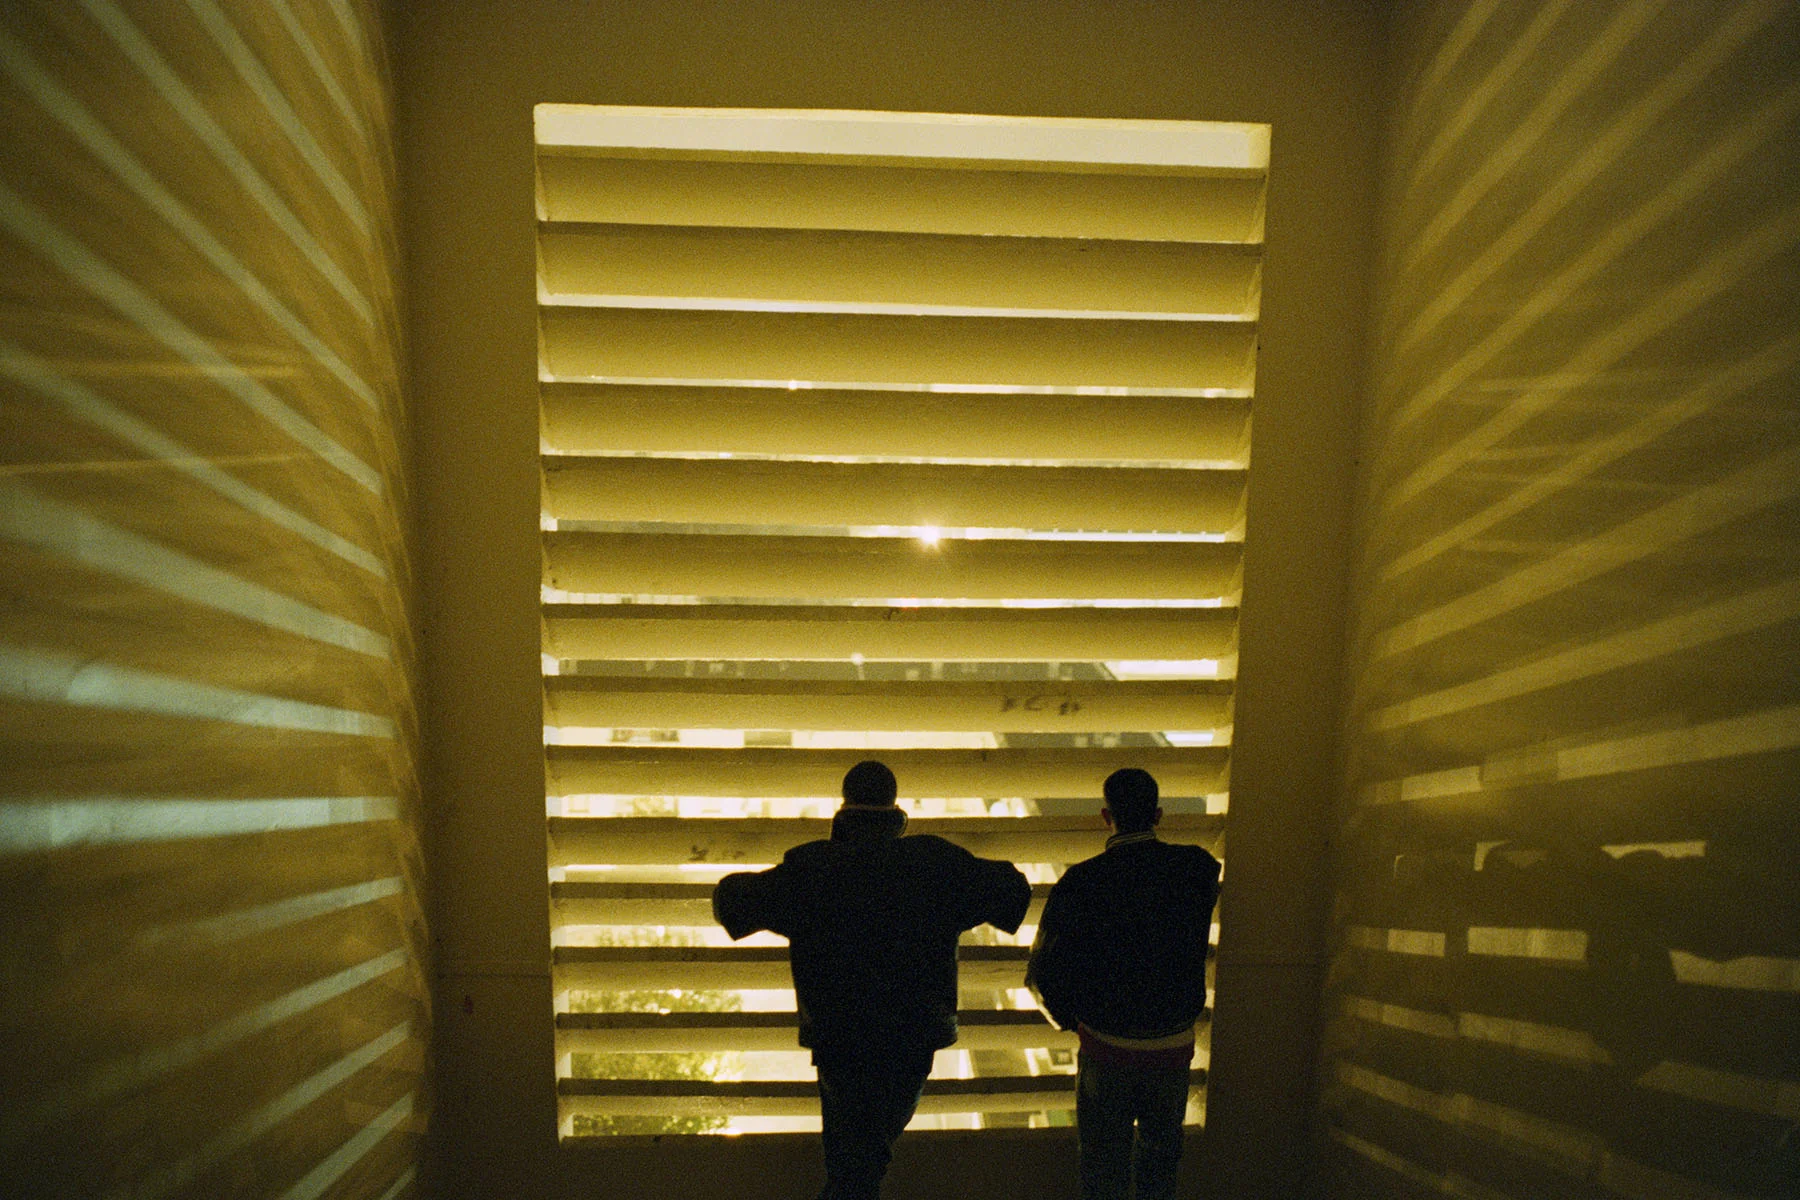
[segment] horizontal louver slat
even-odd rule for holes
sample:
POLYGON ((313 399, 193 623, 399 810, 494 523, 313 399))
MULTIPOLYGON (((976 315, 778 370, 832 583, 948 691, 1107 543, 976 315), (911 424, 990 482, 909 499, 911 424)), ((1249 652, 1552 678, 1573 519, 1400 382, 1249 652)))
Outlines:
MULTIPOLYGON (((654 989, 698 990, 721 989, 782 989, 792 987, 788 947, 749 947, 636 946, 630 947, 559 947, 552 951, 553 974, 558 988, 596 987, 611 990, 654 989)), ((964 944, 958 948, 959 986, 966 988, 1020 988, 1030 947, 964 944)))
POLYGON ((544 651, 560 659, 648 660, 660 657, 675 645, 694 660, 847 661, 859 653, 866 661, 1029 662, 1128 660, 1194 661, 1226 658, 1235 651, 1235 609, 1011 608, 911 608, 753 605, 749 606, 551 604, 544 606, 544 651))
POLYGON ((928 547, 915 538, 641 534, 548 532, 543 535, 546 585, 570 593, 655 597, 867 599, 877 601, 958 600, 995 601, 1022 598, 1043 601, 1187 601, 1235 596, 1241 547, 1231 543, 1110 543, 1008 539, 950 539, 928 547))
POLYGON ((830 110, 654 108, 546 103, 534 109, 534 135, 543 151, 605 156, 695 158, 728 161, 848 161, 1052 171, 1145 172, 1180 175, 1262 171, 1268 164, 1269 127, 1259 124, 1092 118, 1031 118, 933 113, 830 110))
MULTIPOLYGON (((711 904, 713 884, 689 884, 564 882, 552 884, 552 928, 582 924, 706 926, 714 922, 711 904)), ((1035 885, 1025 923, 1034 925, 1047 897, 1049 885, 1035 885)))
POLYGON ((889 730, 1083 733, 1088 731, 1219 730, 1231 723, 1230 684, 1210 681, 1044 681, 1032 682, 946 681, 900 682, 652 678, 559 676, 546 678, 545 721, 554 726, 826 730, 889 730))
POLYGON ((561 521, 636 522, 713 525, 977 528, 998 530, 1151 532, 1224 535, 1239 523, 1245 478, 1241 471, 796 462, 555 456, 544 459, 544 514, 561 521))
POLYGON ((958 311, 1050 316, 1158 316, 1197 320, 1252 320, 1259 258, 1240 247, 1205 243, 1006 238, 855 232, 661 226, 547 225, 540 228, 542 286, 552 304, 662 307, 779 308, 860 311, 958 311))
MULTIPOLYGON (((556 866, 603 862, 622 865, 684 863, 774 863, 792 846, 830 835, 829 820, 797 818, 550 818, 551 863, 556 866)), ((981 856, 1033 862, 1070 862, 1091 856, 1103 846, 1108 832, 1096 814, 1087 817, 963 817, 920 819, 911 823, 912 832, 937 834, 981 856)), ((1174 842, 1209 842, 1223 829, 1223 816, 1197 813, 1168 813, 1160 827, 1164 837, 1174 842)), ((931 777, 926 769, 912 769, 901 778, 931 777)), ((1069 794, 1091 794, 1091 786, 1069 794)), ((1023 769, 1044 769, 1034 762, 1023 769)))
MULTIPOLYGON (((869 752, 737 750, 552 745, 545 748, 552 795, 593 793, 667 796, 836 797, 844 772, 869 752)), ((986 798, 1092 796, 1096 785, 1093 750, 1071 747, 972 751, 911 749, 880 752, 902 780, 906 795, 925 798, 982 797, 986 798)), ((1201 796, 1224 791, 1229 754, 1225 747, 1133 747, 1129 755, 1160 779, 1164 795, 1201 796)))
POLYGON ((1104 319, 1086 320, 789 312, 719 312, 658 309, 546 308, 540 310, 543 369, 554 380, 785 381, 887 385, 928 384, 974 388, 1115 388, 1195 394, 1247 394, 1252 384, 1256 327, 1246 322, 1204 323, 1104 319))
POLYGON ((621 222, 703 226, 850 230, 1044 237, 1097 237, 1200 242, 1260 242, 1264 184, 1260 176, 1186 176, 1120 175, 807 163, 736 162, 588 157, 540 152, 537 170, 546 219, 558 222, 621 222))
MULTIPOLYGON (((816 1082, 768 1081, 729 1083, 647 1080, 569 1080, 559 1081, 560 1104, 564 1113, 626 1114, 731 1112, 746 1115, 816 1115, 819 1108, 816 1082)), ((917 1110, 921 1114, 976 1112, 1025 1112, 1074 1107, 1075 1075, 1042 1075, 1025 1077, 988 1076, 969 1079, 928 1079, 917 1110)), ((1200 1089, 1206 1085, 1205 1069, 1190 1071, 1190 1088, 1200 1089)))
MULTIPOLYGON (((797 1015, 793 1012, 754 1012, 672 1013, 559 1013, 557 1019, 558 1053, 609 1052, 675 1052, 790 1051, 797 1047, 797 1015)), ((1050 1048, 1071 1049, 1078 1043, 1074 1032, 1054 1029, 1036 1009, 1019 1010, 966 1010, 958 1013, 958 1049, 970 1050, 1050 1048)))
POLYGON ((542 385, 542 435, 547 446, 564 453, 992 460, 1057 464, 1186 463, 1242 468, 1247 458, 1249 408, 1243 397, 960 392, 903 390, 554 383, 542 385))

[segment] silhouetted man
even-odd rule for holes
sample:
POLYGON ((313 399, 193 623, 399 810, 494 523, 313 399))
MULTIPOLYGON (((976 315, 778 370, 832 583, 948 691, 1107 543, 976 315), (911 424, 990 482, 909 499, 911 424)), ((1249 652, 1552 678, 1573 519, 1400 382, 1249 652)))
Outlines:
POLYGON ((1100 855, 1069 867, 1051 890, 1039 926, 1025 980, 1058 1027, 1079 1031, 1077 1122, 1083 1200, 1128 1200, 1151 1200, 1173 1198, 1197 1022, 1206 1005, 1205 966, 1212 912, 1219 888, 1220 863, 1201 847, 1163 843, 1153 833, 1162 816, 1156 782, 1146 771, 1126 767, 1105 779, 1102 816, 1115 832, 1100 855))
POLYGON ((714 914, 734 940, 764 929, 789 938, 801 1045, 811 1049, 818 1078, 827 1184, 820 1200, 874 1200, 891 1156, 891 1146, 913 1115, 936 1050, 954 1044, 956 1036, 958 934, 985 922, 1016 932, 1030 901, 1029 883, 1011 863, 982 859, 935 835, 902 836, 907 816, 895 806, 896 780, 881 762, 863 761, 843 778, 844 803, 834 818, 830 837, 790 849, 781 864, 763 872, 734 874, 720 881, 713 898, 714 914))

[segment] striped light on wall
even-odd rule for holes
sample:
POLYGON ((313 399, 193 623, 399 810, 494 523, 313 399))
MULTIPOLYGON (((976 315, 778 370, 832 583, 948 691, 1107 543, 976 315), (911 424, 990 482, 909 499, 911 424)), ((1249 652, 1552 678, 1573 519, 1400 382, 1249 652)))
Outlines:
POLYGON ((0 631, 0 1172, 20 1195, 393 1197, 411 1192, 426 1106, 419 1091, 429 1030, 420 893, 418 800, 388 100, 374 7, 355 0, 272 0, 260 3, 85 1, 6 4, 0 17, 0 631))
POLYGON ((1691 6, 1615 0, 1593 4, 1420 4, 1403 14, 1383 229, 1385 251, 1357 578, 1337 955, 1326 1000, 1332 1024, 1321 1081, 1336 1191, 1361 1196, 1790 1196, 1800 1185, 1800 907, 1794 885, 1796 780, 1800 778, 1800 409, 1800 173, 1799 9, 1783 1, 1691 6))

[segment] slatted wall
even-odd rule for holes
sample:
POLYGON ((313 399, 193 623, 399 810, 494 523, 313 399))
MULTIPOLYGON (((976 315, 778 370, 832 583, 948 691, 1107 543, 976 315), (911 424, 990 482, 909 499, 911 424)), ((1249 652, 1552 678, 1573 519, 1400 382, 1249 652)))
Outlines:
POLYGON ((419 894, 418 814, 389 113, 378 24, 362 0, 20 0, 0 7, 0 731, 0 1175, 16 1195, 390 1197, 412 1192, 428 1021, 419 894))
POLYGON ((733 946, 710 921, 712 881, 826 833, 843 771, 863 756, 890 762, 915 825, 1026 866, 1039 896, 1018 941, 984 930, 964 939, 962 1043, 939 1057, 918 1121, 962 1127, 1068 1121, 1072 1039, 1047 1027, 1020 987, 1034 916, 1060 866, 1100 851, 1099 782, 1117 765, 1143 764, 1161 779, 1173 839, 1215 842, 1224 812, 1268 131, 1262 127, 865 114, 538 108, 547 781, 563 1134, 817 1128, 813 1076, 797 1046, 785 943, 767 936, 733 946))
POLYGON ((1790 3, 1609 3, 1426 3, 1407 6, 1399 22, 1374 393, 1352 652, 1351 763, 1323 1081, 1337 1194, 1378 1196, 1707 1198, 1800 1195, 1800 821, 1800 580, 1800 6, 1790 3))

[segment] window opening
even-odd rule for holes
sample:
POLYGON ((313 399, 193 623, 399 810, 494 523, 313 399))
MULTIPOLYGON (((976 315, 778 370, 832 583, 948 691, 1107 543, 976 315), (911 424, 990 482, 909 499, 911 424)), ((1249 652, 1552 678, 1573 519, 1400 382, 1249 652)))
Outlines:
MULTIPOLYGON (((1071 1123, 1074 1041, 1045 1024, 1020 984, 1038 905, 1064 865, 1100 851, 1099 783, 1116 765, 1144 765, 1162 784, 1168 838, 1215 844, 1225 810, 1268 138, 1266 125, 847 112, 659 109, 542 105, 537 109, 545 745, 561 1134, 816 1130, 817 1104, 807 1054, 797 1047, 784 941, 767 934, 734 944, 710 922, 710 885, 826 831, 844 769, 874 751, 893 766, 914 825, 1022 865, 1039 896, 1017 937, 978 929, 962 948, 961 1042, 939 1055, 913 1127, 972 1128, 1071 1123)), ((1207 1041, 1203 1030, 1189 1120, 1202 1118, 1207 1041)))

